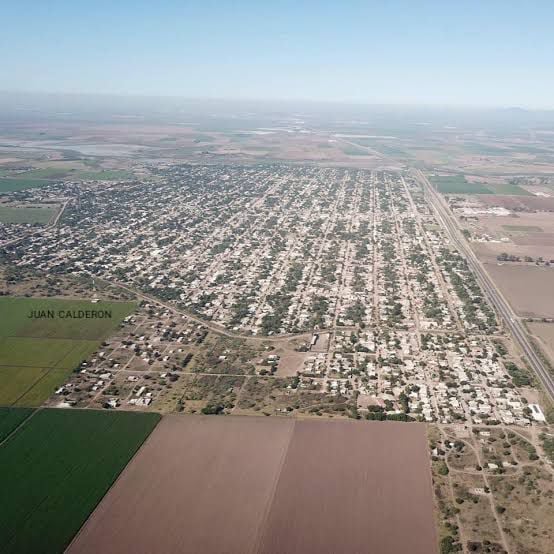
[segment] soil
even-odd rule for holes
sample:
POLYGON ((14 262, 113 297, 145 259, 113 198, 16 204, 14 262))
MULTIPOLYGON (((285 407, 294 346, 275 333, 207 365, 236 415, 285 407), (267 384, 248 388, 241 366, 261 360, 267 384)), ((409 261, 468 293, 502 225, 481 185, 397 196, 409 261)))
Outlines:
POLYGON ((70 546, 68 552, 91 553, 101 552, 234 553, 357 553, 362 552, 432 554, 437 552, 430 471, 425 426, 420 424, 337 421, 317 421, 228 416, 166 416, 108 493, 70 546))

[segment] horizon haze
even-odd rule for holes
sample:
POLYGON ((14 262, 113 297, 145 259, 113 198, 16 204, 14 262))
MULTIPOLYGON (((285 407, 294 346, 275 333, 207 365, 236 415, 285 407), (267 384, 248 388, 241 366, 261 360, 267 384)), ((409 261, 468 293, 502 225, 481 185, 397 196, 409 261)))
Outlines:
POLYGON ((529 6, 519 2, 469 2, 459 6, 431 0, 416 4, 399 0, 384 6, 369 2, 316 3, 311 1, 268 3, 242 1, 232 5, 212 2, 159 2, 155 7, 146 2, 95 3, 87 7, 62 0, 48 3, 11 4, 4 7, 3 50, 11 53, 0 67, 0 90, 36 92, 122 94, 212 99, 322 101, 369 104, 390 104, 521 107, 539 109, 554 108, 549 92, 554 86, 554 74, 548 70, 554 43, 549 25, 554 15, 552 4, 541 1, 529 6))

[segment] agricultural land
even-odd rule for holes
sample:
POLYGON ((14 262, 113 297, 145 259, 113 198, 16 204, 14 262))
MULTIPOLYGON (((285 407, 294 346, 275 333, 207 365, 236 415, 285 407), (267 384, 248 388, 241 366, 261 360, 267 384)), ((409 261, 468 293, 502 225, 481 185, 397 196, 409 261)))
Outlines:
POLYGON ((0 405, 37 406, 41 404, 100 346, 102 339, 109 335, 134 308, 133 303, 94 303, 86 301, 0 297, 0 308, 3 317, 0 322, 0 405), (110 317, 99 319, 76 319, 72 316, 81 312, 90 314, 93 310, 110 312, 110 317), (38 317, 49 315, 53 317, 38 317))
POLYGON ((28 418, 0 442, 0 460, 3 470, 0 478, 3 496, 12 500, 1 503, 0 537, 3 553, 33 552, 62 552, 133 455, 148 436, 159 420, 158 414, 136 414, 87 411, 40 410, 30 414, 27 410, 12 409, 10 413, 0 412, 2 424, 9 418, 13 420, 28 418))
POLYGON ((510 125, 461 114, 406 114, 402 120, 364 113, 323 114, 314 109, 292 115, 235 111, 224 116, 215 100, 207 109, 141 118, 106 115, 94 122, 74 114, 0 117, 0 461, 4 470, 2 488, 12 499, 0 520, 0 538, 7 552, 129 552, 324 552, 549 554, 553 543, 554 383, 554 135, 545 124, 510 118, 510 125))
POLYGON ((108 549, 112 552, 128 552, 138 542, 142 551, 221 552, 293 552, 297 553, 377 551, 387 553, 407 551, 424 554, 437 553, 425 429, 423 425, 407 426, 397 423, 313 421, 235 417, 224 418, 167 416, 72 543, 69 552, 89 553, 108 549), (408 456, 412 462, 408 467, 403 463, 408 456))

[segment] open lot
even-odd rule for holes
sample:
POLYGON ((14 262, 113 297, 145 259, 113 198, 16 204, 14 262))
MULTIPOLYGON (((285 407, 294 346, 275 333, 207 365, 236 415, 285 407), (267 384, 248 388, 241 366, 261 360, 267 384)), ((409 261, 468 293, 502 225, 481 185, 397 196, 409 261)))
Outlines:
POLYGON ((504 216, 485 215, 462 223, 469 230, 473 238, 472 247, 482 261, 496 261, 496 257, 503 253, 521 258, 523 262, 526 257, 530 257, 535 261, 540 258, 546 261, 554 259, 554 214, 542 212, 530 213, 522 212, 504 216))
POLYGON ((539 342, 545 353, 549 358, 554 367, 554 323, 530 322, 527 325, 532 335, 538 338, 539 342))
MULTIPOLYGON (((10 502, 3 502, 0 508, 0 539, 4 553, 40 552, 49 553, 62 552, 133 455, 148 436, 161 417, 156 414, 142 414, 57 410, 47 409, 36 413, 0 446, 0 464, 3 469, 0 479, 0 487, 10 502)), ((22 410, 20 420, 28 416, 28 410, 22 410)), ((18 414, 10 413, 11 425, 18 414)))
POLYGON ((377 552, 384 554, 403 552, 430 554, 436 551, 430 473, 424 426, 387 423, 320 421, 234 417, 167 416, 98 507, 69 548, 69 552, 178 552, 202 553, 286 552, 290 553, 335 552, 377 552))
POLYGON ((554 280, 554 269, 550 267, 526 266, 505 264, 503 265, 488 263, 485 268, 518 315, 525 317, 554 317, 554 297, 552 293, 554 280))
POLYGON ((482 262, 488 262, 496 264, 498 256, 504 254, 519 257, 524 263, 526 255, 535 260, 541 257, 545 260, 554 259, 554 248, 537 245, 520 245, 513 242, 472 242, 471 247, 482 262))
POLYGON ((460 425, 449 427, 429 427, 431 445, 433 480, 437 510, 439 534, 441 538, 441 552, 461 552, 464 544, 463 552, 530 553, 550 553, 552 549, 552 476, 543 459, 538 456, 536 436, 532 433, 509 427, 499 428, 489 426, 481 429, 474 427, 471 431, 460 425))
POLYGON ((109 335, 134 308, 134 303, 103 302, 95 304, 84 301, 4 297, 0 299, 0 309, 3 316, 0 325, 0 405, 12 405, 35 406, 40 405, 67 377, 84 360, 97 349, 102 339, 109 335), (110 310, 111 316, 102 319, 64 317, 70 314, 94 310, 110 310), (53 314, 52 318, 28 318, 32 312, 53 314))
POLYGON ((554 197, 544 197, 516 195, 496 195, 484 194, 479 197, 481 201, 490 206, 501 206, 508 209, 525 210, 532 210, 550 212, 554 211, 554 197))

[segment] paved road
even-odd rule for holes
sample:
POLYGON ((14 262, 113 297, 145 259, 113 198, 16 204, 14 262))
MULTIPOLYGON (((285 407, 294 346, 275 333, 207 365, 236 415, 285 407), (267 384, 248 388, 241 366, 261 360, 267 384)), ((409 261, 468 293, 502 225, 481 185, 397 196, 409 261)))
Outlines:
POLYGON ((421 171, 415 169, 414 174, 417 180, 421 183, 428 194, 429 198, 436 210, 439 219, 447 231, 450 238, 464 256, 476 276, 479 283, 513 335, 548 394, 554 399, 554 379, 539 357, 530 341, 524 326, 514 313, 510 305, 497 289, 492 280, 463 237, 455 219, 442 198, 435 190, 421 171))

